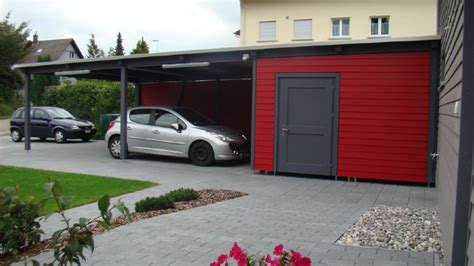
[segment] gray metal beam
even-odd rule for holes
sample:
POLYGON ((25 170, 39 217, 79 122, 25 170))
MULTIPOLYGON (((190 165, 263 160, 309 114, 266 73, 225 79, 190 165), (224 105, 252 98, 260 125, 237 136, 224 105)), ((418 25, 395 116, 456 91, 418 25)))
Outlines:
POLYGON ((182 80, 180 93, 179 93, 177 101, 177 105, 180 106, 181 106, 183 101, 186 88, 187 84, 187 80, 182 80))
POLYGON ((126 66, 121 66, 121 84, 120 107, 120 145, 121 151, 120 153, 121 159, 126 159, 128 154, 127 135, 127 105, 128 107, 127 98, 128 76, 128 71, 126 66))
POLYGON ((141 82, 137 82, 135 83, 134 94, 134 106, 140 106, 141 104, 141 82))
POLYGON ((251 152, 250 156, 251 160, 251 168, 254 172, 255 170, 255 130, 256 102, 256 69, 257 59, 254 57, 252 57, 252 107, 251 128, 251 134, 250 138, 251 144, 251 152))
POLYGON ((24 115, 24 128, 25 150, 30 152, 31 148, 31 119, 30 112, 31 108, 30 99, 30 82, 31 78, 30 74, 26 71, 24 71, 24 78, 25 76, 24 83, 24 115))
POLYGON ((214 109, 215 107, 215 111, 216 117, 215 115, 216 121, 219 125, 222 121, 221 120, 221 84, 220 79, 216 79, 215 94, 215 104, 214 109))
MULTIPOLYGON (((461 105, 459 157, 458 166, 455 206, 454 229, 451 265, 467 265, 467 249, 469 245, 469 223, 471 218, 472 169, 473 165, 472 159, 473 155, 472 145, 474 141, 472 137, 474 132, 473 118, 474 108, 474 76, 471 74, 474 70, 474 53, 472 48, 474 45, 474 1, 464 1, 464 12, 463 57, 462 72, 466 74, 463 76, 461 105)), ((473 262, 469 260, 469 265, 473 262)))
POLYGON ((429 107, 429 124, 428 135, 427 156, 426 160, 427 160, 426 170, 427 182, 429 184, 434 184, 436 179, 436 157, 431 155, 437 153, 437 141, 438 133, 437 135, 438 127, 438 97, 439 75, 440 47, 438 42, 433 42, 431 52, 430 86, 429 107))

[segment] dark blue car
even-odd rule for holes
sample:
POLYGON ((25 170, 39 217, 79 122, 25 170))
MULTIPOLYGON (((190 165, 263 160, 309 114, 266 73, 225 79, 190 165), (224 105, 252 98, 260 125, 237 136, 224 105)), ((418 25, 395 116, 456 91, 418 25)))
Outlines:
MULTIPOLYGON (((96 128, 94 124, 89 121, 77 119, 67 111, 61 108, 53 107, 31 107, 31 137, 36 137, 42 140, 49 138, 53 138, 58 143, 63 143, 67 141, 67 139, 81 139, 86 142, 90 140, 96 133, 96 128)), ((24 108, 19 108, 14 113, 10 122, 10 127, 11 137, 14 142, 20 142, 24 136, 24 108)))

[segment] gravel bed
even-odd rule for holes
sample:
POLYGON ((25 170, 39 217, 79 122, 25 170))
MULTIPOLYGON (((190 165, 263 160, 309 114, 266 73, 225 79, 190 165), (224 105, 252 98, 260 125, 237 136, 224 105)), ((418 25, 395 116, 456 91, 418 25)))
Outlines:
POLYGON ((352 246, 363 246, 383 248, 398 250, 424 252, 434 252, 442 256, 442 247, 440 227, 438 212, 425 209, 414 209, 398 207, 377 206, 371 208, 350 228, 335 243, 352 246))

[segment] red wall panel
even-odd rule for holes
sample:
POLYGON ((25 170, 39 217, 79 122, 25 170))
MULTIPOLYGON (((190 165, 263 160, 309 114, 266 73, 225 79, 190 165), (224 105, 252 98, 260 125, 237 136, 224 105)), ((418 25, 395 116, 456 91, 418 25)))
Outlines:
MULTIPOLYGON (((250 80, 227 80, 220 82, 220 92, 216 92, 216 81, 210 81, 188 82, 184 92, 181 105, 197 111, 224 125, 243 131, 246 135, 250 137, 251 116, 252 102, 252 85, 250 80)), ((182 83, 178 82, 163 82, 161 83, 144 83, 141 87, 140 97, 141 105, 176 105, 182 88, 182 83)))
POLYGON ((373 179, 418 182, 426 182, 426 168, 428 133, 429 88, 430 84, 430 52, 409 52, 400 53, 343 55, 258 59, 256 79, 255 156, 255 170, 273 171, 274 113, 275 80, 276 74, 297 72, 306 73, 329 72, 340 73, 340 89, 338 158, 337 175, 341 176, 373 179))

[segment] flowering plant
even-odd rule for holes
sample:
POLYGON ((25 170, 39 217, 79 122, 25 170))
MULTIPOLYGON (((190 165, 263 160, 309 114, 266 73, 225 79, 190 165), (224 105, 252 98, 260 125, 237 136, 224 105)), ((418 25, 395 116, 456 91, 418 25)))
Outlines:
POLYGON ((246 254, 245 251, 240 248, 236 242, 234 244, 229 253, 230 254, 222 254, 218 256, 217 260, 210 263, 210 266, 229 266, 229 260, 233 259, 237 264, 239 266, 311 266, 311 259, 303 256, 298 252, 294 250, 290 250, 290 252, 285 251, 282 244, 275 246, 274 250, 272 255, 269 255, 259 258, 255 256, 246 254))

